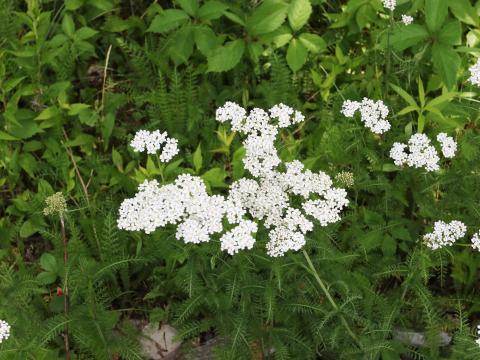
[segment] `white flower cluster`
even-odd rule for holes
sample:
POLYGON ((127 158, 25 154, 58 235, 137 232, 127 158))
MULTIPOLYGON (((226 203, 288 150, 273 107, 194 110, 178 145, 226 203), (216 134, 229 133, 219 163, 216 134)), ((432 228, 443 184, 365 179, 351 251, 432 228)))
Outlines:
POLYGON ((251 235, 257 232, 261 222, 268 231, 267 253, 271 256, 279 256, 290 250, 298 250, 305 245, 305 234, 313 229, 313 223, 307 216, 319 221, 321 227, 340 220, 340 212, 348 205, 347 194, 344 189, 333 187, 333 180, 323 172, 313 173, 297 160, 282 165, 274 144, 279 129, 302 122, 305 118, 302 114, 283 104, 276 105, 267 112, 256 107, 249 112, 233 102, 228 102, 216 111, 216 119, 222 123, 230 121, 233 129, 246 135, 243 144, 245 148, 244 166, 256 179, 242 178, 231 185, 227 196, 208 195, 205 185, 200 178, 189 175, 180 175, 172 184, 161 186, 155 181, 147 181, 140 185, 138 193, 132 198, 124 200, 121 205, 118 226, 126 230, 142 230, 149 233, 160 227, 170 224, 177 225, 176 238, 189 243, 209 242, 211 235, 223 232, 223 219, 235 226, 220 236, 221 249, 232 255, 243 249, 251 249, 255 243, 255 238, 251 235), (291 195, 304 200, 299 208, 294 208, 290 202, 291 195), (278 168, 283 165, 283 172, 278 168))
POLYGON ((2 320, 0 320, 0 343, 4 342, 3 341, 8 339, 10 335, 10 326, 6 321, 2 320))
POLYGON ((350 118, 359 110, 361 115, 361 120, 367 128, 369 128, 373 133, 380 134, 387 132, 390 129, 391 125, 386 118, 389 114, 389 110, 382 100, 375 101, 367 98, 364 98, 361 102, 345 100, 342 106, 342 111, 343 115, 350 118))
MULTIPOLYGON (((416 134, 412 135, 407 144, 395 142, 390 151, 390 156, 394 161, 397 166, 402 166, 406 165, 417 168, 424 168, 428 171, 435 171, 439 169, 439 163, 440 159, 437 151, 431 143, 430 139, 424 134, 416 134)), ((442 153, 446 158, 450 158, 454 157, 457 147, 455 140, 451 137, 444 133, 439 133, 436 140, 441 144, 442 153)))
POLYGON ((141 152, 145 151, 149 154, 154 154, 161 149, 160 160, 163 162, 167 162, 171 160, 179 151, 178 146, 178 141, 173 138, 169 138, 167 133, 156 130, 152 132, 145 130, 139 130, 135 135, 133 139, 130 144, 136 152, 141 152))
POLYGON ((477 325, 477 337, 478 337, 475 342, 476 342, 479 347, 480 345, 480 325, 477 325))
POLYGON ((449 246, 456 242, 459 239, 465 236, 467 230, 465 224, 460 221, 455 220, 448 223, 442 221, 438 221, 434 223, 434 228, 433 232, 424 235, 424 240, 426 245, 430 248, 434 250, 441 248, 445 246, 449 246))
POLYGON ((437 140, 441 145, 441 149, 444 156, 444 157, 449 158, 453 158, 457 149, 457 145, 454 139, 446 134, 447 133, 439 133, 437 136, 437 140))
POLYGON ((472 246, 472 248, 478 251, 480 251, 480 230, 473 235, 471 240, 472 246))
POLYGON ((469 66, 469 70, 471 75, 469 78, 469 81, 473 84, 479 86, 480 86, 480 57, 475 64, 470 67, 469 66))
POLYGON ((413 17, 405 14, 404 13, 401 17, 402 19, 402 23, 403 21, 404 25, 410 25, 413 21, 414 20, 413 17))
POLYGON ((395 9, 396 5, 396 0, 383 0, 384 7, 392 11, 395 9))

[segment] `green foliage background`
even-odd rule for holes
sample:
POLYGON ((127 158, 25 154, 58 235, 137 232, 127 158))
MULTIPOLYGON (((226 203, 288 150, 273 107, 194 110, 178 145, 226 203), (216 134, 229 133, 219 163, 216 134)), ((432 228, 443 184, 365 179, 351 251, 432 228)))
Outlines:
POLYGON ((480 149, 478 89, 467 82, 468 68, 477 60, 480 35, 480 2, 465 0, 399 0, 394 12, 385 10, 380 0, 185 0, 171 1, 69 0, 0 0, 0 317, 12 324, 12 336, 0 346, 0 359, 65 359, 62 334, 68 325, 75 359, 142 359, 132 318, 174 324, 186 346, 207 332, 220 336, 224 341, 214 350, 218 359, 479 359, 480 347, 473 342, 480 312, 479 254, 468 247, 468 237, 454 247, 432 252, 420 242, 435 220, 461 220, 467 224, 470 236, 480 228, 480 149), (339 307, 331 307, 300 251, 281 258, 267 258, 261 235, 254 249, 232 257, 220 251, 218 241, 199 246, 182 244, 169 228, 147 235, 116 230, 116 216, 121 200, 133 194, 142 180, 156 178, 167 183, 185 171, 202 177, 212 192, 222 193, 230 182, 243 176, 241 138, 215 122, 214 110, 230 99, 246 107, 267 107, 282 102, 304 112, 307 122, 282 134, 279 149, 283 160, 301 159, 307 168, 334 174, 347 170, 354 174, 355 185, 348 189, 350 204, 340 223, 316 230, 309 235, 306 250, 339 307), (457 138, 459 153, 434 173, 396 167, 387 154, 394 141, 405 142, 414 132, 425 132, 432 138, 441 130, 457 138), (360 100, 364 97, 383 99, 389 107, 392 130, 383 136, 374 136, 357 120, 347 119, 339 112, 344 99, 360 100), (154 159, 134 153, 127 145, 138 129, 162 129, 180 141, 181 154, 164 167, 154 159), (68 202, 66 224, 70 259, 65 269, 59 219, 42 215, 45 198, 60 190, 68 202), (415 347, 395 340, 395 330, 422 331, 426 337, 425 347, 415 347), (70 313, 64 315, 61 288, 70 288, 70 313), (438 332, 445 331, 453 337, 451 346, 440 347, 438 332), (406 27, 400 21, 401 14, 412 14, 415 23, 406 27), (353 329, 357 344, 347 332, 341 318, 353 329))

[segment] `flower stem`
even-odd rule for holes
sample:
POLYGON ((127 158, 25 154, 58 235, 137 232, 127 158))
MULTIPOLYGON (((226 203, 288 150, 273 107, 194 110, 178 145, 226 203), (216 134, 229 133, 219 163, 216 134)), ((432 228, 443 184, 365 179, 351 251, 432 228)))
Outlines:
MULTIPOLYGON (((320 277, 311 260, 307 252, 303 249, 302 251, 306 259, 310 269, 315 278, 334 310, 339 311, 339 307, 338 306, 320 277)), ((354 334, 345 318, 340 314, 341 321, 348 333, 352 338, 358 347, 363 348, 359 340, 355 334, 354 334)))
MULTIPOLYGON (((65 228, 64 218, 62 214, 60 214, 61 234, 63 242, 64 252, 64 266, 65 270, 64 291, 63 289, 64 295, 64 309, 65 317, 68 318, 69 308, 68 286, 67 283, 67 271, 68 255, 67 240, 65 228)), ((64 345, 66 353, 66 359, 69 360, 71 359, 70 347, 69 342, 69 336, 68 325, 65 325, 64 341, 64 345)))

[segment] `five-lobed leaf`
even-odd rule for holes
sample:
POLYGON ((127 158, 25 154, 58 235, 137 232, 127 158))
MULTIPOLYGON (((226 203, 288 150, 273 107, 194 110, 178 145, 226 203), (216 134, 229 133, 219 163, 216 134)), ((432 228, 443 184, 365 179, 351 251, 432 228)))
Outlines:
POLYGON ((303 27, 307 22, 312 12, 312 8, 309 0, 293 0, 290 5, 288 9, 288 20, 292 29, 295 31, 297 31, 303 27))

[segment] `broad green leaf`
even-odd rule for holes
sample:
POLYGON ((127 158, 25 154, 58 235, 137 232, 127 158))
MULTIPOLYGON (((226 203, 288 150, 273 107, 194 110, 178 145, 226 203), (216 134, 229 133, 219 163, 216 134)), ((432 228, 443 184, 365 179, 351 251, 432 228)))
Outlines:
POLYGON ((287 15, 288 5, 281 1, 273 0, 265 0, 262 4, 255 9, 252 14, 247 20, 246 25, 248 32, 252 35, 258 35, 272 32, 282 25, 287 15))
POLYGON ((438 41, 444 44, 449 45, 461 45, 462 27, 460 21, 450 21, 442 27, 442 28, 439 32, 438 37, 438 41))
POLYGON ((465 23, 470 25, 477 26, 479 25, 479 18, 474 7, 472 5, 470 0, 453 0, 449 1, 449 5, 450 9, 456 18, 465 23))
POLYGON ((289 66, 294 72, 299 70, 305 63, 307 58, 307 48, 297 39, 292 39, 287 50, 286 60, 289 66))
POLYGON ((224 181, 225 177, 226 179, 227 173, 222 169, 217 167, 209 170, 202 175, 202 179, 212 187, 228 187, 228 186, 224 181))
POLYGON ((238 64, 243 54, 245 47, 243 40, 238 39, 227 43, 227 44, 216 49, 208 57, 208 72, 219 72, 231 70, 233 68, 238 64))
POLYGON ((39 163, 36 160, 30 153, 24 153, 19 156, 19 163, 21 167, 30 177, 34 178, 35 176, 35 172, 37 171, 39 163))
POLYGON ((55 282, 57 278, 57 274, 48 271, 44 271, 44 272, 39 273, 36 278, 37 281, 43 285, 47 285, 51 284, 55 282))
POLYGON ((95 142, 95 138, 91 135, 82 133, 74 138, 75 139, 66 142, 65 145, 71 147, 87 145, 91 144, 95 142))
POLYGON ((83 27, 76 31, 74 37, 79 40, 84 40, 88 39, 92 37, 98 33, 99 32, 89 27, 83 27))
POLYGON ((188 59, 192 55, 194 46, 194 38, 193 34, 192 27, 188 24, 172 34, 171 39, 170 45, 168 49, 168 52, 176 64, 187 63, 188 59))
POLYGON ((120 172, 123 172, 123 160, 121 154, 114 148, 112 148, 112 159, 113 163, 120 172))
POLYGON ((302 33, 299 37, 300 42, 310 51, 313 53, 318 53, 323 51, 326 50, 327 46, 326 42, 323 39, 323 38, 318 35, 310 33, 302 33))
POLYGON ((309 0, 293 0, 290 5, 288 9, 288 20, 293 30, 297 31, 303 27, 307 22, 312 12, 312 8, 309 0))
POLYGON ((398 86, 391 83, 390 82, 390 87, 407 102, 410 106, 414 107, 419 108, 419 107, 413 97, 404 90, 398 86))
POLYGON ((204 21, 213 20, 218 18, 221 17, 228 8, 228 5, 227 5, 222 2, 215 0, 209 0, 211 1, 206 1, 204 5, 202 5, 198 11, 198 15, 200 19, 204 21))
POLYGON ((381 247, 384 256, 391 256, 395 255, 396 251, 397 245, 396 241, 389 235, 385 233, 381 247))
POLYGON ((65 9, 68 10, 75 10, 79 8, 83 5, 83 0, 65 0, 65 9))
POLYGON ((177 1, 184 11, 190 15, 190 16, 195 17, 197 13, 199 7, 199 3, 198 0, 177 0, 177 1))
POLYGON ((181 10, 177 9, 170 9, 164 11, 160 14, 155 17, 146 32, 150 32, 161 33, 168 32, 178 27, 182 24, 186 22, 189 18, 188 14, 181 10))
POLYGON ((433 62, 436 69, 442 78, 443 81, 447 88, 450 89, 454 86, 456 82, 457 74, 461 61, 459 55, 450 47, 439 43, 435 43, 432 48, 433 62))
POLYGON ((16 141, 20 139, 16 137, 5 132, 1 131, 0 132, 0 140, 7 141, 16 141))
POLYGON ((427 29, 423 26, 416 24, 412 24, 408 26, 403 26, 399 28, 391 35, 390 42, 391 46, 397 50, 401 51, 410 47, 418 44, 426 40, 429 36, 427 29))
POLYGON ((243 19, 236 14, 232 12, 226 11, 225 10, 223 14, 227 17, 227 18, 236 23, 242 26, 245 26, 245 23, 243 19))
POLYGON ((204 56, 208 56, 213 50, 217 48, 218 44, 218 40, 216 35, 210 27, 206 26, 198 26, 194 28, 194 35, 195 43, 198 49, 204 56))
POLYGON ((69 108, 68 115, 74 116, 79 114, 82 111, 91 107, 90 105, 81 103, 74 103, 76 104, 71 104, 69 108))
POLYGON ((293 36, 290 29, 286 26, 282 26, 270 34, 273 35, 271 39, 277 48, 283 47, 285 45, 291 40, 293 36))
MULTIPOLYGON (((448 0, 425 0, 425 11, 426 23, 428 28, 431 32, 435 32, 439 30, 442 26, 448 13, 448 0)), ((453 0, 451 1, 457 1, 453 0)))
POLYGON ((54 273, 56 273, 58 269, 57 261, 55 257, 51 254, 47 253, 44 253, 40 258, 40 265, 43 270, 48 271, 54 273))
POLYGON ((197 147, 197 148, 193 155, 193 162, 195 169, 196 173, 197 173, 201 170, 203 163, 203 159, 201 150, 201 146, 200 143, 197 147))
POLYGON ((60 112, 56 106, 51 106, 43 110, 36 118, 35 116, 35 120, 45 120, 50 119, 60 114, 60 112))
POLYGON ((67 14, 64 14, 62 22, 62 29, 65 34, 70 37, 74 37, 73 36, 75 32, 75 25, 73 20, 70 14, 69 13, 65 13, 67 14))
POLYGON ((26 238, 32 235, 38 231, 38 227, 34 224, 32 220, 26 220, 22 225, 19 231, 19 235, 24 238, 26 238))
POLYGON ((452 99, 459 95, 457 92, 447 92, 429 101, 425 107, 425 110, 432 111, 432 109, 439 105, 452 99))

